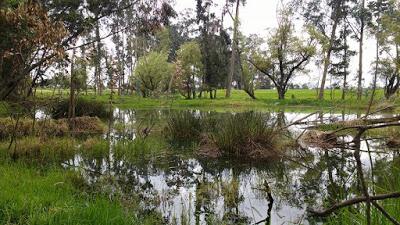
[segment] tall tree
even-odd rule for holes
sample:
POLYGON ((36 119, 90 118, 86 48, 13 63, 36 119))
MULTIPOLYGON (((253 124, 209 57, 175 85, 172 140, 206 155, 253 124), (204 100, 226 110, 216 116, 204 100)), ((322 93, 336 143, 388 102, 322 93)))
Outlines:
POLYGON ((277 90, 279 99, 284 99, 288 88, 288 84, 296 74, 305 70, 305 67, 315 53, 314 39, 310 38, 306 41, 301 39, 293 34, 295 33, 292 15, 293 15, 292 8, 288 7, 283 9, 279 12, 278 23, 278 28, 274 30, 272 35, 268 41, 268 52, 260 52, 258 49, 253 51, 250 56, 249 62, 257 68, 261 72, 270 78, 277 90))
POLYGON ((334 41, 332 53, 333 58, 329 72, 330 75, 335 78, 343 79, 342 86, 342 95, 341 97, 343 101, 346 95, 348 79, 349 71, 349 67, 350 57, 355 55, 356 52, 350 49, 348 42, 349 37, 351 33, 348 22, 344 20, 339 33, 339 37, 334 41))
MULTIPOLYGON (((230 63, 230 67, 227 79, 226 88, 226 96, 224 97, 229 98, 231 95, 231 91, 233 78, 235 73, 236 70, 237 72, 236 65, 239 56, 238 55, 238 44, 239 40, 238 37, 239 21, 240 23, 239 17, 239 13, 240 3, 245 4, 245 0, 236 0, 235 15, 233 19, 233 32, 232 45, 232 49, 230 63)), ((234 2, 233 0, 227 1, 230 2, 234 2)), ((228 11, 230 15, 232 14, 228 11)))
POLYGON ((210 92, 210 97, 215 99, 215 95, 211 95, 211 92, 216 90, 219 87, 225 87, 228 70, 227 65, 229 64, 230 50, 229 50, 231 42, 229 36, 224 29, 221 29, 221 21, 217 19, 214 13, 210 12, 210 9, 213 4, 211 0, 197 0, 196 15, 197 23, 199 27, 199 32, 200 34, 198 38, 203 58, 204 72, 202 80, 202 90, 210 92))
POLYGON ((320 84, 318 99, 322 100, 324 97, 325 86, 329 67, 331 63, 331 59, 333 44, 336 38, 336 34, 338 26, 340 22, 344 17, 344 4, 346 0, 332 0, 326 1, 314 0, 305 1, 305 7, 302 14, 304 17, 308 26, 313 26, 313 29, 319 33, 323 37, 320 42, 323 50, 323 71, 320 84))

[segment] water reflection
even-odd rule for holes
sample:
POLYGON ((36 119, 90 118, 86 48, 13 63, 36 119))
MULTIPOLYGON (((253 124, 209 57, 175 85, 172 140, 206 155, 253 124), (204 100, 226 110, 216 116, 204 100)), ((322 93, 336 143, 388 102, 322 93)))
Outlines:
MULTIPOLYGON (((308 217, 306 212, 308 207, 326 206, 359 194, 359 181, 357 177, 357 162, 353 156, 354 150, 337 149, 301 148, 289 149, 287 154, 292 160, 281 159, 269 162, 255 163, 243 163, 227 159, 215 161, 199 158, 187 151, 180 149, 171 150, 172 153, 158 156, 144 160, 129 160, 113 153, 113 148, 118 142, 135 139, 151 133, 161 133, 166 119, 174 110, 123 110, 115 109, 109 131, 105 137, 109 140, 110 150, 108 155, 100 158, 78 155, 73 159, 65 162, 65 166, 80 170, 85 178, 94 186, 100 187, 103 191, 127 197, 138 196, 142 207, 147 210, 155 210, 162 213, 166 223, 187 224, 215 224, 222 220, 229 224, 319 224, 312 218, 308 217)), ((371 153, 360 151, 359 158, 365 172, 365 179, 371 179, 371 171, 375 163, 392 161, 398 155, 391 151, 380 153, 371 153)), ((289 128, 287 134, 296 137, 302 133, 302 128, 322 120, 335 121, 346 119, 357 118, 357 115, 336 114, 320 114, 307 118, 308 123, 296 125, 289 128)), ((308 113, 286 113, 282 111, 273 113, 281 127, 293 121, 305 117, 308 113)), ((376 149, 381 145, 374 140, 360 141, 357 149, 376 149)), ((205 115, 220 116, 225 114, 209 111, 191 110, 193 114, 200 117, 205 115)))

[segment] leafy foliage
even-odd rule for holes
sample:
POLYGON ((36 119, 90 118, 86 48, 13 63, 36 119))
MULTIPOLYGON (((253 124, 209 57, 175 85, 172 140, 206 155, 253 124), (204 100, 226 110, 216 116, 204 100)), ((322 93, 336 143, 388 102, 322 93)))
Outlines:
POLYGON ((201 77, 203 70, 202 57, 200 47, 197 42, 191 41, 193 42, 188 42, 182 45, 177 55, 177 67, 175 77, 175 82, 180 92, 185 98, 190 99, 191 97, 195 98, 196 96, 195 89, 196 91, 196 83, 201 77))
POLYGON ((162 84, 167 84, 173 73, 173 65, 167 62, 168 57, 166 53, 150 52, 144 57, 140 58, 135 70, 133 79, 135 79, 139 82, 140 86, 140 90, 144 98, 152 95, 156 95, 166 90, 167 86, 162 84))

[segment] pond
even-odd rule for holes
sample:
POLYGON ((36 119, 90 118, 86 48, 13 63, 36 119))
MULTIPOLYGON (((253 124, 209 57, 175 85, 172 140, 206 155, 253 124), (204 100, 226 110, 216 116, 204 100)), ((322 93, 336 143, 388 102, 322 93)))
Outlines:
MULTIPOLYGON (((150 211, 154 210, 160 213, 168 224, 215 224, 222 220, 229 224, 321 224, 324 222, 309 216, 306 209, 311 208, 316 209, 355 196, 359 193, 355 159, 353 155, 353 150, 336 148, 330 149, 292 147, 284 153, 287 157, 261 161, 249 160, 244 161, 230 158, 212 159, 199 157, 193 150, 197 146, 188 144, 161 144, 162 148, 168 148, 168 150, 156 150, 145 156, 139 154, 134 157, 117 156, 114 150, 119 143, 145 137, 160 139, 164 131, 163 128, 169 115, 177 112, 177 110, 124 110, 116 109, 112 120, 108 122, 109 130, 103 135, 109 146, 108 154, 96 157, 78 155, 63 163, 64 167, 79 171, 91 185, 98 186, 104 191, 127 197, 138 196, 140 204, 144 209, 150 211)), ((361 150, 371 149, 370 153, 362 150, 361 158, 365 175, 372 181, 380 179, 378 170, 387 170, 386 163, 391 162, 398 156, 398 149, 384 149, 380 139, 371 139, 361 142, 361 150)), ((305 123, 289 127, 287 134, 295 138, 302 134, 304 128, 320 120, 337 121, 357 118, 356 114, 319 113, 307 118, 305 123)), ((283 124, 288 124, 308 115, 308 113, 282 112, 272 112, 271 115, 283 124)), ((228 112, 220 113, 211 111, 189 110, 194 115, 211 114, 217 117, 224 117, 228 112)))

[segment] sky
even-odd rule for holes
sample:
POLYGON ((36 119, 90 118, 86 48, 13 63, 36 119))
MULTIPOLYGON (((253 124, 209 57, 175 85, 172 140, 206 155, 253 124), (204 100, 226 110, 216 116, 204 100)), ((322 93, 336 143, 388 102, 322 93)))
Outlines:
MULTIPOLYGON (((240 31, 247 35, 252 34, 257 34, 263 37, 268 37, 268 29, 274 29, 277 25, 276 12, 281 0, 247 0, 247 4, 243 7, 240 8, 240 31)), ((372 82, 371 65, 374 59, 375 46, 373 38, 367 38, 364 43, 363 72, 365 78, 364 82, 364 86, 368 86, 372 82)), ((323 69, 321 65, 315 65, 315 62, 311 62, 308 67, 309 73, 308 75, 303 75, 297 76, 294 80, 295 83, 317 85, 318 81, 323 69)), ((351 73, 349 79, 349 83, 352 87, 356 85, 356 75, 358 72, 358 53, 351 59, 350 68, 351 73)), ((175 9, 180 12, 187 8, 195 9, 196 4, 196 0, 175 0, 175 9)), ((214 9, 219 15, 221 11, 221 7, 225 4, 226 0, 213 0, 219 6, 214 9)), ((351 49, 358 51, 358 43, 351 40, 350 45, 351 49)), ((301 26, 302 22, 300 21, 296 22, 296 31, 301 33, 301 26)), ((225 27, 229 26, 233 23, 226 22, 225 27)), ((330 82, 328 77, 327 84, 329 87, 330 82)), ((225 20, 229 19, 227 16, 225 20)))

